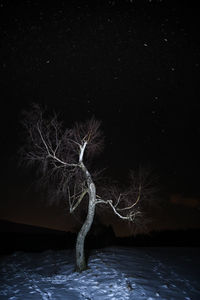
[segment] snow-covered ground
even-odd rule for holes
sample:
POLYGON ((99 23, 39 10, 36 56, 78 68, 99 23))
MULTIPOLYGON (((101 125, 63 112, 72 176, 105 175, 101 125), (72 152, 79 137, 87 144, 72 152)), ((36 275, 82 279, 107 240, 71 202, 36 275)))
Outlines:
POLYGON ((62 299, 76 300, 80 299, 101 300, 110 300, 143 299, 147 300, 158 299, 188 299, 196 300, 200 299, 200 267, 199 248, 137 248, 111 247, 106 249, 93 250, 90 254, 88 263, 89 269, 81 273, 74 272, 74 251, 70 250, 54 251, 49 250, 41 253, 29 253, 17 252, 11 255, 1 257, 0 266, 0 299, 20 300, 39 299, 47 300, 62 299))

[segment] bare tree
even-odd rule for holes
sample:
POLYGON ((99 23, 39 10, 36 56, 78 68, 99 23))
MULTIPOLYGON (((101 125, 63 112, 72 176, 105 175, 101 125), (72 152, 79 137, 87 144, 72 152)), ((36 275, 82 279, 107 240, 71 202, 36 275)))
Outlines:
POLYGON ((39 106, 33 105, 32 109, 24 114, 24 119, 23 123, 27 132, 22 154, 22 160, 35 165, 40 172, 41 177, 47 181, 55 183, 56 191, 55 202, 60 194, 69 202, 69 212, 72 213, 82 204, 87 207, 87 216, 78 234, 76 244, 76 271, 83 271, 87 268, 84 251, 84 246, 85 238, 90 229, 94 219, 95 211, 97 206, 109 208, 116 216, 125 221, 134 222, 143 217, 141 204, 145 198, 152 193, 149 183, 146 179, 142 171, 136 176, 132 173, 129 187, 122 193, 117 185, 104 186, 98 190, 101 194, 97 193, 94 178, 88 168, 87 162, 90 160, 103 149, 104 138, 100 129, 100 122, 93 118, 83 123, 76 123, 72 129, 63 129, 63 124, 59 122, 57 116, 49 117, 47 112, 43 111, 39 106))

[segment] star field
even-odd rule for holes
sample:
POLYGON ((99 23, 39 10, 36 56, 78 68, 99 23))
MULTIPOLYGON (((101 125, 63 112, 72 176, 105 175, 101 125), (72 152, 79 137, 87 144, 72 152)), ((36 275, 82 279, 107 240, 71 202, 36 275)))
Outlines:
MULTIPOLYGON (((32 102, 39 102, 59 111, 64 115, 66 125, 78 120, 83 120, 93 115, 102 120, 107 142, 106 154, 110 163, 114 165, 116 160, 121 153, 119 165, 121 169, 127 169, 127 165, 134 166, 141 162, 150 162, 171 176, 175 173, 181 175, 185 169, 186 175, 199 167, 198 153, 200 148, 197 144, 200 129, 198 120, 200 108, 198 100, 199 94, 199 63, 200 59, 199 36, 197 31, 196 8, 187 1, 169 3, 165 0, 139 1, 66 1, 52 1, 48 3, 30 0, 15 2, 1 0, 0 7, 3 18, 1 18, 1 76, 2 96, 8 131, 4 139, 11 155, 9 135, 15 132, 20 110, 32 102)), ((13 144, 17 146, 17 134, 13 144)))

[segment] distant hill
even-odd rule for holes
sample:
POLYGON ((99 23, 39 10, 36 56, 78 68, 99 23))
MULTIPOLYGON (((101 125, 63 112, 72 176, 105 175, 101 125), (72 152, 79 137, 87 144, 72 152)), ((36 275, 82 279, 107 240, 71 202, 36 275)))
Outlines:
POLYGON ((42 234, 49 235, 65 235, 66 233, 67 232, 52 229, 48 228, 31 225, 19 223, 17 223, 5 220, 0 220, 0 233, 13 233, 32 234, 42 234))
MULTIPOLYGON (((25 224, 21 224, 4 220, 0 220, 0 238, 1 242, 0 247, 0 254, 4 254, 11 253, 15 251, 28 251, 32 252, 37 251, 42 251, 48 249, 54 249, 56 250, 70 248, 74 248, 76 240, 77 234, 75 233, 62 231, 41 227, 34 226, 25 224)), ((86 248, 96 248, 108 246, 114 243, 115 239, 114 233, 111 226, 107 226, 101 225, 92 228, 86 239, 86 248)))
POLYGON ((70 232, 67 232, 40 227, 25 224, 21 224, 4 220, 0 220, 0 241, 1 239, 0 248, 0 254, 6 254, 11 253, 15 251, 30 251, 28 252, 43 251, 49 249, 56 249, 54 250, 69 248, 75 247, 74 246, 76 235, 70 232))
POLYGON ((196 228, 198 229, 191 229, 171 230, 153 231, 147 234, 140 234, 135 236, 129 237, 120 237, 116 239, 118 245, 127 246, 153 246, 166 247, 171 246, 175 247, 179 246, 190 247, 200 247, 200 229, 196 228))
MULTIPOLYGON (((16 251, 27 251, 31 252, 38 251, 43 251, 49 249, 57 250, 70 248, 74 249, 77 235, 76 233, 67 232, 24 224, 20 224, 13 222, 2 220, 0 220, 0 254, 7 254, 16 251)), ((176 246, 192 247, 196 246, 200 247, 200 229, 174 230, 153 231, 148 234, 140 234, 135 236, 125 237, 115 237, 113 230, 110 226, 96 225, 96 227, 91 230, 86 239, 86 249, 106 247, 111 245, 122 246, 128 246, 132 247, 139 246, 157 246, 161 247, 176 246)))

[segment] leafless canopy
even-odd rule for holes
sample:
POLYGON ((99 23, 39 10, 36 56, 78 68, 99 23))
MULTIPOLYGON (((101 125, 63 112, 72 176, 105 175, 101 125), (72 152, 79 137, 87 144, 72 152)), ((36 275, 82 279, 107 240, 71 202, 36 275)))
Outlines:
POLYGON ((28 164, 37 164, 37 168, 40 172, 41 177, 44 183, 55 182, 57 195, 68 192, 73 181, 73 186, 74 192, 79 194, 85 183, 84 175, 81 171, 80 165, 83 159, 83 154, 85 160, 90 159, 95 155, 97 155, 103 148, 104 138, 100 129, 100 122, 93 118, 83 123, 76 123, 73 128, 65 129, 62 123, 58 120, 58 116, 54 113, 53 117, 49 115, 47 110, 43 110, 36 104, 34 104, 31 110, 24 112, 23 125, 28 133, 22 150, 22 161, 28 164))
MULTIPOLYGON (((24 114, 24 125, 28 133, 23 152, 23 161, 30 163, 38 163, 41 173, 47 182, 51 181, 56 185, 55 189, 58 195, 63 195, 68 198, 70 213, 74 212, 85 197, 89 194, 90 184, 93 180, 85 164, 85 160, 91 158, 102 150, 104 141, 102 133, 100 129, 100 122, 93 118, 83 123, 76 123, 72 129, 63 129, 63 124, 59 122, 56 113, 53 117, 49 117, 47 111, 42 111, 39 106, 34 105, 31 111, 24 114)), ((116 185, 105 185, 97 191, 94 201, 94 205, 108 207, 112 210, 113 213, 123 220, 134 222, 139 218, 143 217, 142 210, 142 206, 153 193, 153 185, 150 180, 149 174, 140 169, 137 174, 132 172, 130 178, 129 186, 123 191, 116 185)), ((57 196, 52 199, 57 200, 57 196)))

